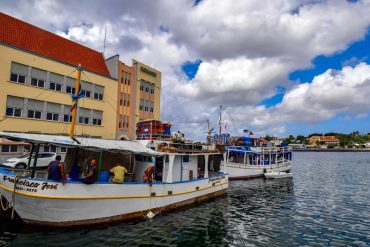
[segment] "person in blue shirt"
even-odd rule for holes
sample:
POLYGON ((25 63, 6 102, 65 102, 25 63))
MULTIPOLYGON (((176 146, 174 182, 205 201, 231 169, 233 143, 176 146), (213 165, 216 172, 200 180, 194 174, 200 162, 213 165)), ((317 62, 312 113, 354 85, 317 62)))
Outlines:
POLYGON ((56 181, 61 181, 64 186, 65 182, 64 165, 61 161, 61 156, 59 155, 57 155, 55 161, 51 162, 47 170, 48 172, 48 179, 56 181))

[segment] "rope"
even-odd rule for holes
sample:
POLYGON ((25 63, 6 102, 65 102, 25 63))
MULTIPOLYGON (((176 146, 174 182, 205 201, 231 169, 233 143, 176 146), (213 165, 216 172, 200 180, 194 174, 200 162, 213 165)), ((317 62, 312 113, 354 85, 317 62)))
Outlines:
POLYGON ((26 172, 21 172, 17 173, 14 179, 14 184, 12 198, 11 202, 10 201, 9 204, 10 207, 10 202, 12 206, 12 208, 11 219, 13 220, 14 219, 15 203, 15 198, 16 200, 15 194, 16 186, 20 178, 24 177, 29 176, 31 172, 29 171, 24 171, 26 172))

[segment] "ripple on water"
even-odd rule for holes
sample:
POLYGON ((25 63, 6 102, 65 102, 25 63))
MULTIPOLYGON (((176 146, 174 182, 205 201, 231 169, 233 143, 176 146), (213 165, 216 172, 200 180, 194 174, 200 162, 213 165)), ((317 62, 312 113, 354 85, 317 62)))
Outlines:
POLYGON ((320 246, 324 245, 341 246, 349 245, 360 246, 370 246, 370 178, 370 153, 294 153, 294 179, 270 180, 258 179, 247 181, 230 181, 230 189, 227 198, 220 198, 214 201, 174 213, 158 216, 151 220, 145 220, 132 223, 124 223, 87 228, 77 228, 60 230, 50 229, 41 229, 4 224, 0 224, 0 245, 23 246, 36 243, 40 246, 58 246, 62 245, 75 246, 188 246, 302 246, 320 246))

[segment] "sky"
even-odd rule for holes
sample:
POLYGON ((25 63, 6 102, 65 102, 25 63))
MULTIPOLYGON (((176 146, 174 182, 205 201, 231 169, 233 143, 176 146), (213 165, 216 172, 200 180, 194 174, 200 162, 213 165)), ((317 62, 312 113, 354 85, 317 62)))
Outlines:
POLYGON ((251 130, 257 136, 269 135, 283 137, 290 135, 308 135, 312 133, 340 132, 349 133, 357 130, 364 134, 369 133, 370 89, 370 0, 355 1, 343 0, 234 0, 153 0, 111 0, 99 1, 81 0, 77 2, 70 0, 59 1, 39 0, 1 0, 0 11, 97 50, 103 51, 105 30, 107 30, 105 57, 119 54, 122 61, 129 65, 136 59, 162 71, 161 118, 174 124, 173 131, 182 130, 188 139, 205 140, 208 119, 213 127, 217 127, 219 111, 221 104, 223 132, 241 136, 244 129, 251 130))

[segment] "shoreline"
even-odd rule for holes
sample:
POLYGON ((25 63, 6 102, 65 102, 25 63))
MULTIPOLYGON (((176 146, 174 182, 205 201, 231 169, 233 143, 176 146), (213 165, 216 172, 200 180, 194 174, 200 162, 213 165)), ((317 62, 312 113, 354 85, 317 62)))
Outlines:
POLYGON ((303 149, 292 149, 293 152, 370 152, 370 149, 363 149, 365 148, 357 149, 339 148, 328 149, 326 147, 325 149, 321 148, 305 148, 303 149))

